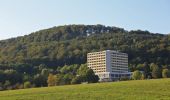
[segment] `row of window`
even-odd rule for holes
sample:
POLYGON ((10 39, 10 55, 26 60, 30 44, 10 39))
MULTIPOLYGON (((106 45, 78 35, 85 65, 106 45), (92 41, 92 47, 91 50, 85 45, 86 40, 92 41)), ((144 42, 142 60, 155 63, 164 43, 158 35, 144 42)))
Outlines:
POLYGON ((124 72, 129 70, 127 69, 116 69, 112 70, 112 72, 124 72))
POLYGON ((127 64, 128 62, 127 61, 121 62, 123 61, 119 62, 121 61, 114 61, 110 63, 115 64, 127 64))
POLYGON ((122 70, 120 69, 125 70, 129 68, 126 67, 112 67, 112 70, 122 70))
POLYGON ((123 53, 111 53, 111 55, 122 55, 127 56, 129 54, 123 53))
POLYGON ((105 54, 95 54, 89 55, 90 54, 86 55, 90 57, 91 55, 91 57, 98 56, 105 56, 105 54))
POLYGON ((89 63, 88 66, 105 66, 105 63, 89 63))
POLYGON ((94 67, 89 67, 89 68, 93 69, 96 68, 94 69, 101 68, 107 68, 104 66, 92 66, 94 67))
POLYGON ((94 63, 87 63, 90 65, 101 65, 101 64, 105 65, 105 62, 96 62, 94 63))
POLYGON ((111 71, 114 73, 124 73, 129 71, 111 71))
POLYGON ((86 57, 89 59, 94 58, 92 59, 100 58, 104 58, 104 60, 106 56, 102 55, 104 56, 90 56, 86 57))
POLYGON ((105 73, 106 69, 104 68, 102 69, 93 69, 93 71, 104 71, 105 73))
POLYGON ((122 63, 120 62, 124 63, 128 63, 128 60, 120 60, 114 59, 116 60, 110 60, 113 62, 119 62, 122 63))
POLYGON ((109 77, 109 74, 98 74, 99 77, 109 77))
POLYGON ((128 67, 128 64, 112 64, 112 67, 128 67))
POLYGON ((128 67, 112 67, 112 69, 128 69, 128 67))
POLYGON ((88 67, 94 70, 106 70, 106 68, 102 67, 104 68, 96 68, 88 67))
POLYGON ((123 54, 111 54, 111 56, 127 56, 129 55, 123 54))
POLYGON ((111 74, 111 77, 119 78, 122 77, 130 77, 130 74, 111 74))
POLYGON ((113 70, 120 69, 129 69, 126 67, 112 67, 113 70))
POLYGON ((92 55, 101 54, 105 54, 105 52, 96 52, 94 53, 88 53, 88 55, 92 55))
POLYGON ((88 62, 105 62, 105 59, 97 60, 89 60, 88 58, 88 62))
POLYGON ((128 58, 112 58, 113 62, 115 60, 128 60, 128 58))
POLYGON ((112 66, 112 70, 128 70, 128 68, 113 68, 112 66))
POLYGON ((120 65, 122 64, 115 64, 111 66, 114 67, 126 67, 127 69, 128 65, 127 64, 123 65, 124 64, 120 65))
POLYGON ((105 60, 105 57, 101 57, 99 58, 95 57, 95 58, 93 56, 92 58, 88 58, 88 60, 94 60, 98 59, 96 60, 101 60, 101 59, 105 60))
POLYGON ((107 72, 105 71, 93 71, 96 73, 107 72))

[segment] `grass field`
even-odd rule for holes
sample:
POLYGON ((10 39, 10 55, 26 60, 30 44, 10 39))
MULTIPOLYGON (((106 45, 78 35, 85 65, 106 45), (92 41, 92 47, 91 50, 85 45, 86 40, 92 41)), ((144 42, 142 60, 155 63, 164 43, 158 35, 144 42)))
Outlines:
POLYGON ((0 94, 0 100, 170 100, 170 79, 158 79, 156 80, 144 80, 134 81, 114 82, 106 83, 88 84, 74 85, 60 86, 43 88, 39 88, 25 89, 19 90, 1 91, 0 94))

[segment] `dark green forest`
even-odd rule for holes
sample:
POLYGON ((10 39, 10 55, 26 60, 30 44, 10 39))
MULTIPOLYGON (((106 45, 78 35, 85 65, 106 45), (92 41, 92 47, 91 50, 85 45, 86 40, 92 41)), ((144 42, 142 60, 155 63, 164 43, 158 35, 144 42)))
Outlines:
MULTIPOLYGON (((136 30, 128 31, 122 28, 106 26, 102 25, 66 25, 64 26, 60 26, 42 30, 23 36, 15 38, 0 41, 0 78, 4 76, 1 75, 6 75, 5 72, 8 73, 15 73, 21 77, 21 78, 14 82, 12 82, 8 79, 0 80, 0 86, 8 83, 7 80, 11 84, 20 84, 28 81, 32 84, 36 85, 33 80, 31 81, 28 80, 30 77, 30 80, 38 75, 41 76, 42 70, 46 70, 50 73, 56 74, 61 73, 61 68, 66 65, 67 67, 75 65, 77 66, 81 66, 81 64, 86 64, 86 57, 87 53, 92 52, 106 50, 110 49, 111 50, 116 50, 122 52, 128 53, 129 59, 129 67, 130 71, 141 70, 145 71, 144 66, 157 66, 161 70, 166 69, 170 69, 170 35, 166 35, 157 33, 152 33, 148 31, 136 30), (27 76, 27 80, 22 79, 27 76)), ((152 72, 153 68, 149 67, 147 71, 148 73, 152 72)), ((43 85, 41 84, 37 86, 47 86, 46 79, 43 85)), ((163 75, 159 75, 154 78, 159 78, 163 75)), ((68 83, 71 84, 72 77, 68 83)), ((72 71, 67 73, 71 73, 75 76, 72 71)), ((76 70, 80 67, 76 68, 76 70)))

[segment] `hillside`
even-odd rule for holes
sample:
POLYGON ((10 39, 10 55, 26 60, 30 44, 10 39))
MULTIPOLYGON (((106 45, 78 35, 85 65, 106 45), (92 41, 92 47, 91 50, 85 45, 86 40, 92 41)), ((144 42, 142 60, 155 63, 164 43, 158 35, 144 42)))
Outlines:
POLYGON ((61 86, 60 86, 44 88, 40 88, 26 89, 19 90, 1 91, 0 94, 0 99, 3 100, 114 100, 112 99, 124 100, 166 100, 164 99, 169 100, 170 98, 170 93, 169 89, 170 87, 169 82, 170 84, 170 79, 158 79, 156 80, 150 80, 130 81, 106 83, 88 84, 75 85, 61 86))
POLYGON ((30 64, 36 66, 42 64, 52 67, 62 66, 66 64, 69 65, 86 63, 86 54, 89 52, 104 50, 109 49, 118 50, 129 54, 129 60, 130 64, 137 64, 146 62, 151 63, 156 63, 160 65, 170 65, 170 36, 160 34, 152 33, 145 31, 138 30, 134 31, 127 31, 122 28, 112 27, 100 25, 68 25, 66 26, 60 26, 38 31, 26 36, 11 39, 0 41, 0 64, 4 65, 19 64, 19 63, 30 64))

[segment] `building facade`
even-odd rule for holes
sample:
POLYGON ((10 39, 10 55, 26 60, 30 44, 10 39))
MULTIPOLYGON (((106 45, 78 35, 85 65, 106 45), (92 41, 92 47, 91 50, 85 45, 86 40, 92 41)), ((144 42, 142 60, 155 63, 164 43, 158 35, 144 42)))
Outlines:
POLYGON ((93 70, 95 74, 99 76, 100 80, 98 81, 110 81, 119 80, 119 79, 124 77, 126 78, 130 78, 132 73, 128 72, 128 54, 119 52, 118 51, 110 50, 104 50, 106 51, 96 52, 88 53, 87 56, 87 66, 93 70))

